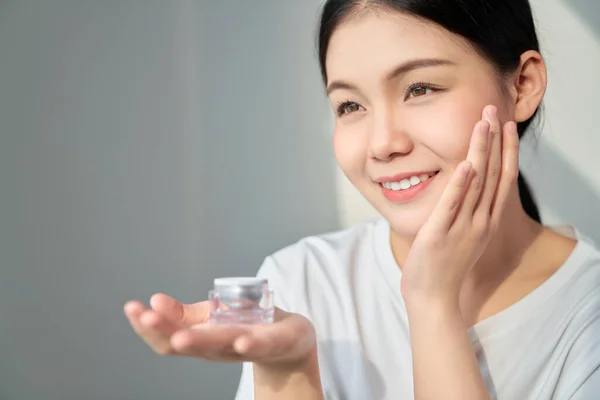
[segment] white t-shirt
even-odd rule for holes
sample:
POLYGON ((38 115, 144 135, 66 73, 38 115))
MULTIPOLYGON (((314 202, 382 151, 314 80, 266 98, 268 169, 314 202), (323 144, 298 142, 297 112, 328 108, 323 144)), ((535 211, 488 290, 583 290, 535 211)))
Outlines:
MULTIPOLYGON (((276 305, 284 310, 304 315, 312 321, 317 331, 320 371, 326 400, 413 400, 411 349, 407 314, 400 290, 401 272, 393 256, 389 242, 389 224, 380 218, 345 230, 306 238, 267 257, 257 274, 267 278, 275 291, 276 305)), ((600 252, 589 239, 574 229, 578 244, 563 266, 540 286, 524 298, 501 312, 476 324, 469 332, 492 399, 506 400, 553 399, 585 400, 600 399, 600 252)), ((245 362, 236 400, 253 400, 252 364, 245 362)))

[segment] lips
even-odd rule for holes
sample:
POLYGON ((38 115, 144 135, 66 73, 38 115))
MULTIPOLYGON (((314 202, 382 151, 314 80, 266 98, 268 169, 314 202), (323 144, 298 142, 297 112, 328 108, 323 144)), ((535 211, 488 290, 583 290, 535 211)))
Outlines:
POLYGON ((417 174, 416 173, 397 175, 388 180, 382 180, 379 183, 384 197, 390 201, 396 203, 401 203, 410 201, 417 197, 422 192, 434 181, 439 171, 434 171, 432 172, 425 172, 417 174))

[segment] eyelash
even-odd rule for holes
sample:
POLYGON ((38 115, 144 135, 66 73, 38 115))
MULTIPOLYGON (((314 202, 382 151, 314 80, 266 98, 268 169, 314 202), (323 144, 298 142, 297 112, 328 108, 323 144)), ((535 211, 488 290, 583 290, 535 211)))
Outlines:
POLYGON ((439 91, 440 89, 434 85, 431 84, 426 82, 419 81, 415 82, 414 82, 406 87, 405 94, 405 102, 409 97, 410 93, 415 89, 419 88, 424 89, 428 89, 434 91, 439 91))
POLYGON ((337 108, 336 107, 338 117, 339 117, 345 114, 344 110, 348 105, 352 105, 354 104, 358 105, 358 103, 350 101, 351 100, 345 100, 347 101, 339 102, 337 108))
MULTIPOLYGON (((423 89, 428 89, 435 92, 441 90, 441 89, 429 83, 425 82, 417 81, 419 82, 414 82, 406 87, 404 101, 408 100, 410 94, 413 90, 418 88, 423 89)), ((338 117, 346 114, 343 109, 348 106, 356 104, 356 105, 360 106, 358 103, 348 100, 338 103, 337 110, 336 108, 338 117)))

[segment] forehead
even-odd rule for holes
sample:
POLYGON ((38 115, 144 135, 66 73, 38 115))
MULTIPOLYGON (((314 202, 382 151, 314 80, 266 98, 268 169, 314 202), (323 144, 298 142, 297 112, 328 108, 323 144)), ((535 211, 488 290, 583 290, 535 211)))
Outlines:
POLYGON ((341 78, 350 71, 368 71, 372 73, 387 73, 391 67, 412 59, 423 58, 445 58, 458 64, 477 59, 476 55, 467 42, 458 36, 451 33, 439 25, 397 12, 390 12, 378 11, 365 14, 355 18, 351 18, 338 25, 331 38, 327 52, 326 65, 328 80, 341 78))

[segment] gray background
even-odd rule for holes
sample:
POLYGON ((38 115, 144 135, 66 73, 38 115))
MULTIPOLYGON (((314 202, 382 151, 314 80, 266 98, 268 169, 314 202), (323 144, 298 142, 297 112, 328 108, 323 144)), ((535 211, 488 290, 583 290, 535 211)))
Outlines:
MULTIPOLYGON (((0 0, 0 400, 59 399, 233 399, 240 367, 155 355, 133 334, 122 312, 123 303, 132 298, 146 301, 151 294, 161 290, 187 302, 204 299, 214 276, 254 274, 265 255, 304 236, 343 227, 367 214, 354 204, 334 163, 330 140, 331 118, 319 80, 314 43, 319 0, 197 1, 127 0, 0 0)), ((549 91, 548 114, 562 110, 566 120, 549 120, 551 129, 529 154, 527 168, 546 214, 553 221, 570 221, 600 240, 598 160, 589 150, 599 139, 592 113, 598 108, 596 74, 600 69, 600 11, 595 1, 539 1, 542 19, 576 26, 565 30, 581 38, 570 60, 555 54, 558 78, 579 71, 573 79, 588 79, 587 85, 549 91), (565 107, 562 101, 583 105, 581 110, 565 107)))

